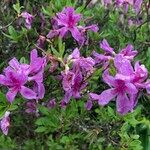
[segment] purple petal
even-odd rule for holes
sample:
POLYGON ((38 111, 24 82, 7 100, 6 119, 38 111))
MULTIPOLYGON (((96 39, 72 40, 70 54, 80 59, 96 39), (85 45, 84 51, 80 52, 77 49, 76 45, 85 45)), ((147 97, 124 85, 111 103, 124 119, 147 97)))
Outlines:
POLYGON ((130 44, 128 44, 126 48, 122 49, 120 53, 118 54, 121 54, 128 59, 131 60, 136 56, 138 52, 135 50, 133 50, 133 46, 130 44))
POLYGON ((97 100, 95 101, 99 100, 100 95, 94 93, 90 93, 89 95, 92 100, 97 100))
POLYGON ((59 29, 59 34, 62 39, 66 34, 68 30, 66 27, 61 27, 63 28, 59 29))
POLYGON ((45 88, 43 83, 39 83, 37 84, 38 88, 38 97, 39 99, 43 99, 45 94, 45 88))
POLYGON ((75 40, 81 43, 85 42, 84 41, 84 38, 76 27, 72 28, 71 27, 70 31, 75 40))
POLYGON ((129 100, 129 99, 126 94, 119 94, 117 97, 117 101, 116 99, 117 105, 117 111, 122 115, 124 115, 130 111, 132 111, 134 106, 134 102, 129 100))
POLYGON ((72 96, 72 92, 71 91, 67 91, 69 92, 66 92, 64 97, 62 101, 64 101, 66 104, 69 103, 71 96, 72 96))
POLYGON ((10 88, 6 95, 7 100, 11 103, 13 102, 18 92, 18 89, 11 88, 11 90, 10 88))
POLYGON ((125 87, 126 85, 126 92, 130 94, 137 94, 138 92, 138 91, 134 84, 130 83, 126 83, 125 87))
POLYGON ((37 94, 32 90, 24 86, 21 86, 21 88, 20 92, 23 97, 27 99, 36 99, 37 94))
POLYGON ((5 85, 7 85, 7 80, 5 76, 0 74, 0 84, 5 85))
POLYGON ((111 100, 116 97, 117 93, 116 93, 115 89, 111 88, 113 89, 109 89, 102 92, 99 96, 99 100, 98 101, 99 105, 103 106, 109 103, 110 101, 111 100))
POLYGON ((57 100, 53 99, 49 101, 47 105, 48 108, 50 109, 55 107, 56 105, 56 101, 57 100))
POLYGON ((134 8, 137 15, 138 14, 141 8, 143 1, 144 0, 135 0, 134 4, 134 8))
POLYGON ((98 32, 99 29, 97 25, 92 25, 90 26, 85 27, 82 29, 86 30, 90 30, 94 32, 98 32))
POLYGON ((134 74, 134 71, 130 61, 122 56, 123 55, 118 54, 118 56, 117 54, 114 60, 114 64, 116 68, 118 70, 118 74, 119 72, 120 74, 130 76, 134 74))
POLYGON ((75 48, 72 53, 73 54, 69 55, 69 59, 76 59, 80 58, 80 52, 78 48, 75 48))
POLYGON ((6 111, 5 114, 0 122, 0 126, 2 131, 4 135, 7 135, 8 133, 9 128, 10 124, 10 116, 9 118, 10 112, 8 111, 6 111))
POLYGON ((18 70, 20 69, 20 64, 16 58, 14 58, 10 60, 9 63, 9 64, 13 69, 18 70))
POLYGON ((85 105, 85 107, 87 110, 91 110, 91 109, 93 105, 92 101, 90 100, 88 100, 85 105))
POLYGON ((113 54, 114 53, 114 49, 111 47, 110 46, 106 39, 104 39, 100 44, 100 48, 107 52, 108 53, 113 54))
POLYGON ((49 31, 49 32, 46 37, 50 39, 51 39, 59 35, 59 30, 53 30, 49 31))
POLYGON ((110 76, 109 71, 109 69, 108 69, 106 70, 105 70, 102 76, 104 81, 110 86, 115 86, 115 78, 112 76, 110 76))

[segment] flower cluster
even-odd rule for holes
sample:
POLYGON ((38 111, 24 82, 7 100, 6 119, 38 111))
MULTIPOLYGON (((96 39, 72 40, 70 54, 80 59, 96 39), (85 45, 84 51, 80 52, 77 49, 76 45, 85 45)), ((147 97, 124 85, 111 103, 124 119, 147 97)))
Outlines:
POLYGON ((97 61, 97 63, 99 63, 104 66, 103 78, 104 82, 108 84, 110 87, 110 89, 104 91, 99 95, 94 93, 90 93, 90 99, 87 103, 87 106, 91 108, 92 106, 91 101, 94 100, 98 101, 99 105, 103 106, 107 104, 112 100, 116 100, 117 110, 119 113, 123 115, 133 110, 137 103, 140 92, 145 88, 148 92, 149 90, 149 83, 150 82, 146 81, 148 77, 148 71, 144 65, 141 65, 139 61, 137 61, 133 67, 131 62, 136 55, 137 51, 133 49, 132 45, 128 45, 127 47, 123 49, 117 54, 114 51, 112 47, 110 47, 110 46, 106 40, 103 40, 101 44, 100 43, 101 48, 105 51, 105 54, 99 54, 95 52, 94 53, 95 58, 97 61), (109 70, 110 70, 115 68, 115 75, 110 75, 109 70), (112 68, 112 65, 109 64, 113 62, 114 67, 112 68))
POLYGON ((27 29, 31 29, 32 21, 33 23, 34 18, 30 13, 26 12, 22 12, 20 16, 24 18, 25 18, 25 26, 27 29))
POLYGON ((81 97, 80 92, 81 94, 81 90, 85 88, 87 84, 86 79, 86 77, 90 75, 92 72, 94 68, 95 62, 91 57, 87 57, 87 58, 80 56, 80 52, 78 48, 76 48, 71 55, 68 56, 68 64, 71 60, 72 64, 72 68, 66 67, 66 69, 62 74, 63 79, 62 80, 63 88, 65 92, 65 95, 62 101, 62 106, 65 106, 69 101, 71 97, 75 97, 73 98, 78 99, 81 97))
MULTIPOLYGON (((6 93, 6 97, 9 103, 13 103, 17 94, 20 94, 24 99, 31 100, 26 102, 26 108, 25 112, 34 114, 39 115, 37 107, 38 100, 44 98, 45 90, 43 82, 44 69, 49 62, 52 64, 48 72, 53 73, 59 66, 63 66, 63 69, 59 75, 61 78, 62 84, 61 84, 64 91, 64 95, 61 101, 61 107, 65 107, 70 102, 71 98, 78 99, 82 97, 83 93, 83 89, 87 88, 89 78, 97 68, 97 66, 102 66, 103 70, 103 74, 102 76, 105 83, 109 85, 109 89, 105 90, 100 94, 92 93, 88 93, 89 99, 85 105, 88 111, 92 108, 94 101, 98 102, 99 105, 104 106, 108 104, 112 100, 116 101, 117 109, 118 112, 123 115, 127 113, 132 111, 136 105, 138 101, 141 91, 146 89, 147 93, 150 94, 150 80, 148 80, 148 71, 144 65, 141 65, 138 60, 133 67, 133 58, 137 55, 137 51, 133 49, 133 45, 129 44, 117 54, 114 50, 105 39, 100 43, 100 48, 104 50, 104 54, 100 54, 95 51, 93 51, 92 55, 88 57, 86 56, 82 56, 80 49, 76 48, 73 51, 68 57, 64 56, 66 58, 56 56, 50 53, 44 52, 45 43, 55 37, 61 37, 61 39, 66 38, 70 34, 78 43, 82 47, 85 43, 87 38, 86 35, 87 31, 90 30, 94 32, 98 32, 98 26, 94 24, 89 26, 83 26, 79 25, 81 18, 81 14, 76 13, 73 7, 65 7, 61 12, 56 14, 56 16, 52 18, 52 28, 46 36, 40 34, 37 44, 37 48, 43 51, 46 56, 38 57, 37 49, 33 49, 30 54, 30 64, 20 63, 16 58, 12 58, 9 62, 9 66, 5 68, 2 74, 0 74, 0 84, 5 87, 8 88, 8 92, 6 93), (111 70, 115 72, 114 74, 110 74, 111 70)), ((119 7, 123 6, 127 12, 128 8, 128 5, 132 5, 137 14, 140 9, 142 4, 142 0, 116 0, 115 5, 119 7)), ((0 127, 5 135, 9 134, 8 133, 8 129, 10 125, 10 112, 6 111, 0 122, 0 127)), ((31 27, 34 17, 30 14, 26 12, 23 12, 19 15, 25 19, 25 25, 27 29, 31 29, 31 27)), ((46 105, 49 110, 56 106, 57 103, 55 97, 49 101, 46 105)), ((105 6, 112 4, 112 0, 102 0, 105 6)), ((45 16, 41 16, 43 21, 45 16)))
MULTIPOLYGON (((122 7, 123 7, 124 11, 127 13, 129 6, 133 6, 132 7, 134 10, 136 14, 138 14, 141 8, 143 0, 115 0, 114 5, 115 3, 116 7, 119 7, 117 8, 122 7)), ((112 0, 102 0, 103 5, 107 6, 112 4, 113 3, 112 0)))

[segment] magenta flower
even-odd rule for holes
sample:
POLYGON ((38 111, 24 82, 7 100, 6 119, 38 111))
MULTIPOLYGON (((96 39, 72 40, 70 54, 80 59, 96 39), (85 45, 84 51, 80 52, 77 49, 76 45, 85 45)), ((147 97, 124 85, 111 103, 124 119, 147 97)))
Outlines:
POLYGON ((94 58, 93 60, 91 57, 89 57, 85 58, 81 56, 80 57, 80 52, 78 48, 74 49, 73 53, 70 55, 69 55, 68 59, 72 59, 71 60, 73 63, 73 69, 77 70, 75 69, 79 68, 78 69, 83 71, 84 72, 88 73, 92 72, 94 68, 93 68, 95 64, 94 58))
POLYGON ((87 30, 91 30, 95 32, 99 31, 98 30, 98 27, 95 25, 90 26, 86 27, 78 26, 78 24, 81 18, 81 16, 80 14, 76 14, 74 8, 70 7, 66 7, 66 9, 65 7, 61 13, 57 13, 57 15, 54 19, 55 21, 53 29, 54 29, 49 32, 47 36, 48 38, 52 38, 59 35, 59 36, 63 38, 64 37, 66 36, 69 31, 73 37, 78 43, 82 44, 85 40, 84 34, 87 30))
POLYGON ((22 14, 21 12, 21 15, 24 19, 25 17, 25 25, 27 29, 31 29, 31 25, 33 21, 34 17, 32 15, 27 12, 23 12, 22 14))
POLYGON ((134 97, 138 92, 137 87, 136 89, 135 85, 128 81, 116 75, 116 77, 110 76, 108 72, 108 70, 106 70, 103 75, 103 79, 111 88, 107 90, 104 91, 99 95, 92 93, 90 95, 92 99, 98 100, 99 105, 103 106, 107 104, 112 100, 115 98, 116 98, 117 111, 121 114, 123 115, 130 111, 132 111, 135 106, 135 101, 134 97))
POLYGON ((143 85, 145 81, 148 77, 148 71, 144 65, 140 65, 140 63, 138 62, 135 63, 134 68, 132 66, 130 61, 121 55, 116 55, 116 56, 114 60, 114 64, 118 72, 118 74, 122 75, 122 78, 126 78, 127 79, 131 81, 129 82, 131 82, 137 86, 137 87, 141 85, 142 88, 142 83, 143 85))
POLYGON ((83 85, 83 81, 82 83, 83 77, 81 73, 82 72, 77 72, 75 73, 71 71, 66 72, 68 73, 64 73, 62 74, 63 78, 62 85, 63 83, 63 88, 65 91, 65 95, 62 101, 63 101, 67 104, 72 96, 77 99, 81 97, 80 94, 81 89, 82 91, 83 85))
POLYGON ((128 10, 129 5, 131 5, 134 9, 136 14, 138 14, 141 8, 143 1, 144 0, 116 0, 115 2, 118 7, 122 7, 120 6, 124 7, 125 12, 129 11, 128 10))
POLYGON ((108 5, 112 4, 112 0, 101 0, 101 1, 104 6, 108 6, 108 5))
POLYGON ((123 49, 118 53, 121 54, 128 59, 131 60, 136 56, 138 52, 135 50, 133 50, 133 46, 130 44, 128 44, 126 48, 123 49))
POLYGON ((31 100, 26 103, 26 108, 25 112, 29 114, 36 114, 37 112, 37 104, 36 100, 31 100))
POLYGON ((54 99, 53 99, 49 100, 49 102, 47 103, 47 107, 50 109, 54 108, 56 105, 56 100, 54 99))
POLYGON ((6 111, 3 117, 0 122, 0 126, 3 133, 3 134, 7 135, 8 133, 9 128, 10 124, 10 116, 9 118, 10 112, 6 111))
POLYGON ((14 59, 10 60, 9 65, 8 67, 4 69, 4 75, 2 74, 0 74, 0 84, 1 84, 8 87, 9 90, 8 91, 6 95, 7 98, 10 103, 12 103, 18 93, 20 93, 24 98, 29 99, 35 99, 40 98, 41 100, 44 96, 45 90, 43 83, 43 73, 45 65, 45 58, 37 57, 37 52, 38 51, 34 50, 32 51, 31 52, 31 61, 30 65, 26 64, 20 64, 16 58, 12 58, 14 59), (34 81, 34 90, 29 88, 26 86, 25 86, 29 81, 34 81))
POLYGON ((129 5, 133 6, 134 2, 133 0, 116 0, 116 2, 115 2, 118 7, 123 7, 125 12, 127 13, 129 5))
POLYGON ((72 68, 69 70, 63 72, 62 75, 63 78, 62 81, 63 88, 65 92, 65 95, 62 101, 64 102, 62 104, 66 103, 67 104, 72 96, 73 97, 76 99, 80 98, 81 96, 80 94, 82 90, 86 87, 87 83, 84 79, 91 74, 94 68, 95 62, 91 57, 83 58, 85 57, 80 56, 80 53, 78 49, 76 48, 71 55, 68 56, 67 62, 72 62, 72 68))
POLYGON ((6 75, 0 75, 0 84, 1 84, 8 87, 9 89, 9 90, 6 95, 7 98, 10 103, 13 102, 13 101, 17 94, 19 92, 24 98, 29 99, 35 99, 36 97, 36 93, 32 90, 25 86, 23 86, 27 83, 28 77, 22 72, 16 72, 16 70, 10 67, 8 67, 4 70, 4 74, 6 75))

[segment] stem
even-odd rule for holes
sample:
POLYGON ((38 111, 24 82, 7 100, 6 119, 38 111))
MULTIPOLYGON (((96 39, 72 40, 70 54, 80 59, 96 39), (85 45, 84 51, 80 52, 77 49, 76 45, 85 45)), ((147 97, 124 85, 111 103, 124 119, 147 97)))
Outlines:
POLYGON ((7 25, 2 27, 1 25, 0 30, 2 30, 8 27, 14 23, 14 21, 15 21, 19 18, 17 16, 13 21, 8 24, 7 25))

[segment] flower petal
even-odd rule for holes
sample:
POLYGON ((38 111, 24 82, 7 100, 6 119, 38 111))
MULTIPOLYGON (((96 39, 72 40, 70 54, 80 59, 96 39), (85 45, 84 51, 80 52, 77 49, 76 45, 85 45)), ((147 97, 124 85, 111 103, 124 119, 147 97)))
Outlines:
POLYGON ((132 111, 134 106, 134 101, 133 103, 132 98, 130 101, 126 94, 119 94, 117 97, 116 103, 117 107, 117 111, 122 115, 124 115, 130 111, 132 111))
POLYGON ((87 110, 91 110, 91 109, 93 105, 92 101, 90 100, 88 100, 85 105, 85 107, 87 110))
POLYGON ((62 39, 66 34, 68 30, 66 27, 63 27, 59 29, 59 34, 62 39))
POLYGON ((130 61, 128 60, 120 54, 116 55, 116 56, 114 60, 114 64, 116 68, 118 70, 118 74, 119 73, 123 75, 130 76, 134 74, 134 71, 130 61))
POLYGON ((85 42, 84 41, 84 38, 76 27, 72 28, 71 27, 70 31, 75 40, 81 43, 85 42))
POLYGON ((9 63, 9 64, 13 69, 18 70, 20 69, 20 64, 16 58, 14 58, 10 60, 9 63))
POLYGON ((20 92, 23 97, 27 99, 36 99, 37 94, 32 90, 24 86, 21 86, 21 88, 20 92))
POLYGON ((100 95, 94 93, 90 93, 89 95, 92 100, 98 100, 100 96, 100 95))
POLYGON ((114 77, 109 75, 109 69, 105 70, 102 76, 104 81, 110 86, 115 86, 115 78, 114 77))
POLYGON ((98 102, 100 106, 101 105, 103 106, 109 103, 111 99, 112 101, 113 97, 114 99, 117 94, 113 88, 111 89, 109 89, 102 92, 99 96, 98 102))
POLYGON ((7 100, 11 103, 15 100, 14 99, 16 96, 18 92, 18 90, 16 89, 12 89, 14 88, 10 89, 9 90, 6 95, 7 100))
POLYGON ((134 84, 130 83, 126 83, 126 92, 130 94, 137 94, 138 92, 138 91, 134 84))
POLYGON ((100 44, 100 48, 102 49, 106 52, 112 54, 114 53, 114 49, 111 47, 110 46, 106 39, 104 39, 100 44))
POLYGON ((38 97, 39 99, 43 99, 43 98, 45 94, 45 89, 44 84, 40 83, 38 83, 38 97))

